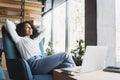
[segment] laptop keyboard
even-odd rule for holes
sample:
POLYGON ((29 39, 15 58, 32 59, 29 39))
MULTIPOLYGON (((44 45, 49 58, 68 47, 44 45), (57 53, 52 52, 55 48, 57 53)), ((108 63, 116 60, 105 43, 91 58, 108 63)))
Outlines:
POLYGON ((79 73, 81 70, 81 66, 77 66, 75 67, 71 67, 65 68, 61 68, 62 71, 70 72, 79 73))

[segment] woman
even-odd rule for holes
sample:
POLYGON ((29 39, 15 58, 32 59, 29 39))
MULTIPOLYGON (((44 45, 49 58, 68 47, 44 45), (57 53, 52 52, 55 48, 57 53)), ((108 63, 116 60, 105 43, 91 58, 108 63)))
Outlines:
POLYGON ((50 72, 54 69, 57 68, 70 67, 74 67, 75 65, 74 61, 73 60, 71 55, 67 53, 63 52, 65 53, 60 53, 53 55, 45 57, 43 57, 39 48, 39 42, 43 39, 45 31, 44 29, 41 29, 39 33, 37 33, 37 31, 31 23, 27 21, 22 23, 18 24, 16 28, 15 24, 12 21, 6 20, 5 23, 6 21, 5 25, 6 23, 5 27, 6 29, 10 34, 12 38, 15 43, 17 48, 20 53, 21 57, 26 60, 27 60, 28 63, 30 67, 33 74, 49 73, 50 72))

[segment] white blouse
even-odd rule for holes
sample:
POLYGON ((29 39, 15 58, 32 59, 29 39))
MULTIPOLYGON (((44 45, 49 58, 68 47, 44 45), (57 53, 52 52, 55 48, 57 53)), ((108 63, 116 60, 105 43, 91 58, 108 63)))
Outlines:
POLYGON ((7 30, 11 36, 16 45, 17 48, 20 53, 21 57, 26 60, 27 60, 34 56, 41 55, 42 56, 39 46, 40 39, 41 41, 44 35, 43 32, 45 31, 41 30, 42 32, 43 33, 39 33, 41 34, 37 37, 33 39, 26 37, 20 37, 17 33, 15 29, 16 29, 16 28, 15 24, 11 21, 10 20, 6 20, 5 23, 5 25, 4 25, 7 30))

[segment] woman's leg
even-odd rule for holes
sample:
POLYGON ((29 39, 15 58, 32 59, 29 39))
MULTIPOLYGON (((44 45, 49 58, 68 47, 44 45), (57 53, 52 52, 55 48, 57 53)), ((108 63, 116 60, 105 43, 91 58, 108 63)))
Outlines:
POLYGON ((72 54, 64 53, 63 56, 65 57, 63 62, 57 66, 55 67, 58 68, 71 67, 72 67, 76 66, 74 61, 73 60, 72 56, 70 55, 72 54))
POLYGON ((29 64, 32 66, 30 66, 32 70, 33 74, 48 73, 55 68, 70 67, 76 66, 75 65, 75 64, 73 60, 71 55, 67 53, 60 53, 53 55, 40 59, 37 60, 29 64))

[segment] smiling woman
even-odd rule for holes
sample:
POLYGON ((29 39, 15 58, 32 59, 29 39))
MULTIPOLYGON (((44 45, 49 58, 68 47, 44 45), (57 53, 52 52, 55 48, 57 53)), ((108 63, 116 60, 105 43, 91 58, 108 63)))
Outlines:
POLYGON ((29 36, 33 34, 33 30, 30 25, 31 24, 26 23, 25 26, 25 30, 24 28, 25 32, 25 35, 29 37, 31 37, 29 36))
POLYGON ((35 34, 30 34, 35 31, 34 30, 36 31, 31 23, 27 22, 28 21, 24 22, 23 22, 17 25, 17 28, 15 25, 12 21, 8 20, 6 20, 5 23, 6 24, 5 27, 9 33, 13 40, 16 45, 17 48, 20 53, 21 57, 27 61, 30 67, 33 74, 50 73, 54 70, 52 69, 59 68, 68 67, 72 67, 76 66, 73 60, 71 55, 65 52, 64 52, 57 54, 45 57, 43 57, 43 56, 40 49, 39 48, 39 43, 43 38, 45 35, 44 36, 45 31, 43 28, 40 33, 35 37, 36 36, 31 36, 35 34), (17 32, 19 32, 21 33, 18 36, 17 32), (18 28, 22 28, 20 31, 19 30, 18 28), (20 32, 21 30, 22 30, 23 33, 20 32), (15 28, 17 31, 16 33, 15 28), (40 67, 45 67, 43 68, 40 67))

